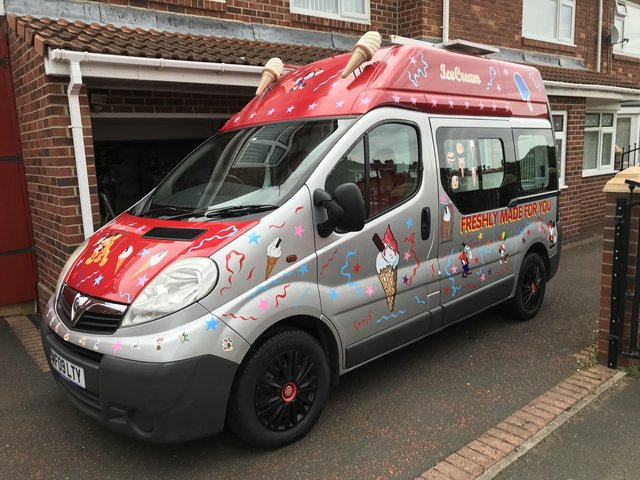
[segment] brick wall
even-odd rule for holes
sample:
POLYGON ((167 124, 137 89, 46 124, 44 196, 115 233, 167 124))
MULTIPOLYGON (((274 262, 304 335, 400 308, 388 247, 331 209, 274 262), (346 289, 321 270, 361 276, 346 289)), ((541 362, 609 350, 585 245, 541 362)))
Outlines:
POLYGON ((563 226, 564 239, 570 241, 576 239, 580 234, 583 228, 599 224, 603 219, 605 204, 605 197, 602 191, 603 186, 612 177, 608 175, 582 178, 584 141, 584 127, 586 108, 586 102, 584 98, 553 97, 550 99, 552 111, 567 111, 567 118, 565 175, 565 181, 567 188, 562 190, 560 201, 560 216, 563 226))
MULTIPOLYGON (((15 18, 9 18, 9 46, 19 125, 34 233, 39 272, 38 294, 41 308, 54 290, 59 272, 76 245, 83 240, 81 216, 73 144, 69 127, 70 122, 66 92, 66 81, 49 78, 45 75, 43 59, 33 48, 33 39, 28 33, 17 36, 15 18)), ((86 96, 81 94, 81 107, 83 118, 89 179, 91 186, 96 184, 89 111, 86 96)), ((91 193, 94 212, 98 211, 97 191, 94 186, 91 193)), ((94 216, 94 222, 98 222, 99 218, 97 212, 94 216)))

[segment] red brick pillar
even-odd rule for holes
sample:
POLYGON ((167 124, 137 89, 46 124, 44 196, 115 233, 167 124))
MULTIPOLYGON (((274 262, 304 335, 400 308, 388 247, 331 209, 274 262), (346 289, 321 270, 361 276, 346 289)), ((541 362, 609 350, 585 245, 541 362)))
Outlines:
MULTIPOLYGON (((601 290, 600 305, 598 349, 598 360, 601 364, 612 366, 609 356, 609 350, 612 343, 610 335, 611 329, 611 317, 612 295, 613 267, 614 263, 623 260, 621 252, 615 249, 617 204, 619 199, 629 200, 630 196, 629 185, 625 183, 626 178, 640 183, 640 167, 635 166, 619 173, 606 184, 603 190, 606 195, 606 204, 602 259, 601 290)), ((640 216, 640 207, 635 207, 631 214, 627 259, 628 263, 626 276, 635 276, 636 255, 638 246, 638 223, 640 216)), ((624 351, 628 351, 631 325, 632 303, 630 299, 620 298, 619 300, 625 302, 625 316, 617 321, 624 323, 622 329, 623 335, 618 338, 619 345, 624 351)), ((626 367, 635 361, 621 355, 617 354, 617 367, 626 367)), ((640 201, 640 187, 635 189, 632 197, 633 201, 640 201)), ((633 279, 627 282, 627 291, 634 291, 633 279)))

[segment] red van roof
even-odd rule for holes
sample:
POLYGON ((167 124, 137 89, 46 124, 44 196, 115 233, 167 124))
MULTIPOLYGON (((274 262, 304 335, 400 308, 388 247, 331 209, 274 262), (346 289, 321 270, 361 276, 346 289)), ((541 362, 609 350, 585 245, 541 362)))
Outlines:
POLYGON ((350 57, 350 53, 321 60, 289 72, 260 96, 255 98, 224 125, 223 130, 263 123, 296 119, 358 115, 384 105, 398 106, 428 112, 464 115, 535 117, 548 117, 547 99, 540 74, 534 67, 466 55, 426 45, 406 45, 381 48, 373 58, 345 79, 340 76, 350 57))

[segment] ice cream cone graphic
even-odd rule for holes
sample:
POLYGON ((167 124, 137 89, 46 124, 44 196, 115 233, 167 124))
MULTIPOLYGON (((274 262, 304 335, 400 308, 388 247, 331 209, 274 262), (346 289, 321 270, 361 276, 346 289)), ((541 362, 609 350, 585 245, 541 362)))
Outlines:
POLYGON ((133 248, 130 244, 118 257, 115 271, 117 274, 117 272, 121 267, 124 261, 131 255, 133 251, 133 248))
POLYGON ((382 240, 376 233, 372 240, 380 252, 376 258, 376 267, 379 279, 385 293, 387 304, 389 311, 394 311, 394 306, 395 298, 397 291, 397 268, 399 261, 398 246, 389 225, 382 240))
POLYGON ((277 82, 281 75, 284 67, 281 58, 274 57, 267 61, 263 70, 261 79, 256 91, 256 96, 258 96, 264 92, 268 86, 273 83, 277 82))
POLYGON ((269 245, 267 248, 267 261, 265 275, 265 281, 269 278, 272 272, 272 271, 282 254, 281 248, 281 244, 282 240, 277 236, 269 245))
POLYGON ((379 33, 374 31, 370 31, 365 33, 355 45, 352 55, 342 73, 342 78, 346 78, 359 66, 365 62, 370 60, 380 47, 381 43, 381 37, 379 33))
POLYGON ((133 275, 137 275, 147 269, 157 265, 161 262, 168 253, 168 249, 154 255, 137 270, 133 275))

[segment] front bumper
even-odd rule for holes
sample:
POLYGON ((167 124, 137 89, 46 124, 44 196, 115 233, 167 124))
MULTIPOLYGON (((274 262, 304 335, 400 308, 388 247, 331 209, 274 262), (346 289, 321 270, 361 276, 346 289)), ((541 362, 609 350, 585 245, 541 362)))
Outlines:
POLYGON ((65 396, 78 408, 104 425, 123 434, 143 440, 159 443, 176 443, 217 433, 223 430, 228 397, 238 364, 210 354, 173 362, 154 363, 129 360, 94 352, 63 340, 51 330, 45 317, 42 327, 42 337, 43 347, 55 379, 65 396), (51 349, 84 370, 86 388, 79 387, 67 380, 51 366, 51 349))

